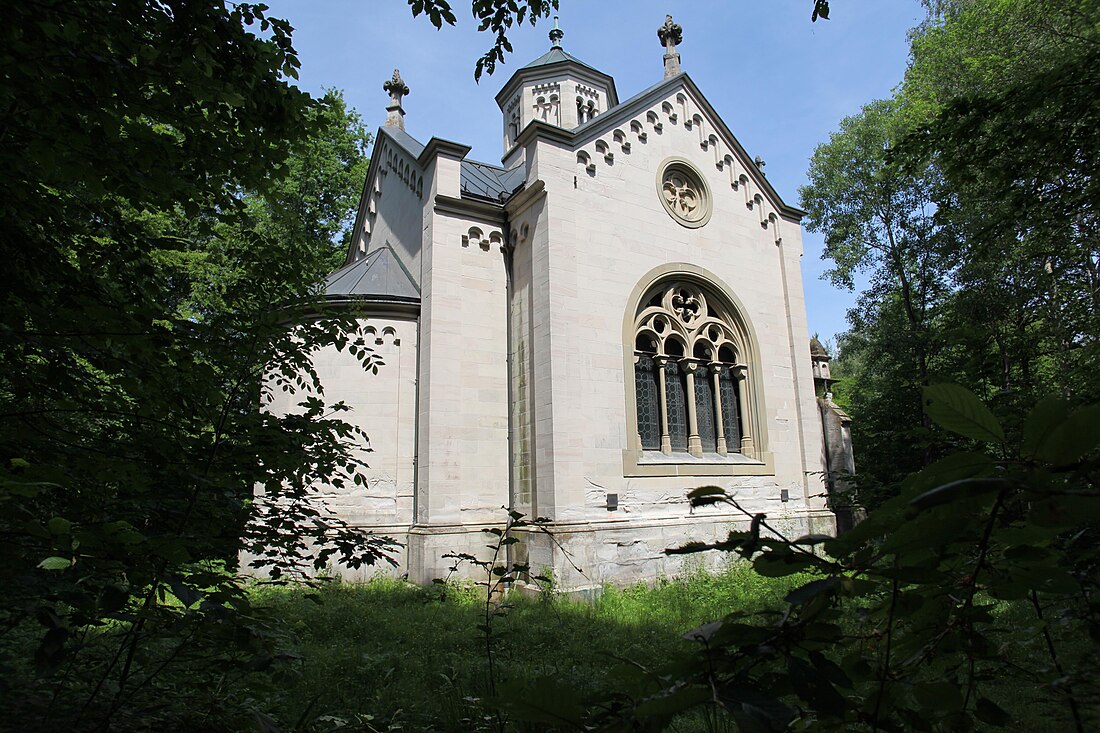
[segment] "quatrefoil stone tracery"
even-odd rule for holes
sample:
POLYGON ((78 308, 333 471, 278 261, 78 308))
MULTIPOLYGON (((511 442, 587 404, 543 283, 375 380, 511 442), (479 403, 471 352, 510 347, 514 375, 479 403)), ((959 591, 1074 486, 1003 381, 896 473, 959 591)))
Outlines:
POLYGON ((709 191, 703 178, 693 166, 684 159, 670 158, 661 165, 657 181, 659 195, 666 211, 679 223, 690 228, 700 227, 708 222, 711 211, 711 199, 709 191))
POLYGON ((684 176, 678 173, 674 173, 667 178, 664 184, 664 191, 665 199, 669 206, 684 218, 691 219, 699 203, 699 196, 684 176))
POLYGON ((701 296, 697 296, 686 289, 682 289, 671 295, 671 303, 672 309, 676 314, 685 324, 690 326, 699 316, 702 311, 701 296))

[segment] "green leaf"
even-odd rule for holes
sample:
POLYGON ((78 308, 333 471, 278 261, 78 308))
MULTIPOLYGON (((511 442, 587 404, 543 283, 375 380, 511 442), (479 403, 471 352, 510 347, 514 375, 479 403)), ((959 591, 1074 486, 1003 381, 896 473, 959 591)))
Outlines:
POLYGON ((995 703, 984 697, 979 697, 977 703, 975 713, 976 717, 983 722, 998 727, 1003 727, 1012 721, 1011 715, 995 703))
POLYGON ((72 526, 71 522, 61 517, 54 517, 48 521, 48 528, 52 535, 66 535, 70 533, 72 526))
POLYGON ((1024 425, 1021 446, 1021 452, 1026 457, 1036 457, 1057 427, 1064 423, 1068 415, 1068 406, 1063 399, 1056 397, 1047 397, 1037 403, 1030 413, 1024 425))
POLYGON ((711 694, 709 688, 699 685, 683 685, 644 700, 636 707, 636 714, 639 718, 644 719, 653 717, 667 719, 704 703, 711 698, 711 694))
POLYGON ((956 502, 997 492, 1021 487, 1022 485, 1010 480, 1001 478, 971 478, 949 483, 926 492, 911 500, 910 504, 920 511, 926 510, 939 505, 956 502))
POLYGON ((984 453, 963 451, 946 456, 905 479, 903 483, 903 490, 915 493, 924 492, 953 481, 985 475, 992 473, 996 466, 992 458, 984 453))
POLYGON ((907 564, 931 562, 930 558, 921 555, 916 551, 936 548, 956 540, 966 532, 970 521, 967 513, 949 510, 924 514, 918 514, 897 523, 894 530, 888 533, 880 548, 881 552, 898 555, 899 559, 907 564))
POLYGON ((794 711, 774 697, 758 689, 742 685, 728 684, 717 688, 717 700, 733 716, 742 730, 751 732, 760 731, 767 733, 785 728, 794 716, 794 711))
POLYGON ((986 405, 978 399, 974 393, 964 387, 953 384, 940 384, 924 387, 925 410, 931 420, 942 427, 962 436, 985 442, 1002 443, 1005 437, 1003 430, 996 418, 986 405))
POLYGON ((938 681, 915 685, 913 689, 913 695, 922 708, 928 711, 946 711, 961 710, 963 703, 963 698, 958 684, 952 681, 938 681))
POLYGON ((1077 527, 1100 520, 1100 497, 1092 496, 1051 496, 1031 502, 1029 518, 1035 525, 1042 527, 1067 529, 1077 527))
POLYGON ((762 553, 753 560, 753 568, 760 575, 766 577, 784 577, 805 571, 812 567, 814 563, 814 558, 802 553, 769 551, 762 553))
POLYGON ((498 696, 493 702, 520 721, 560 726, 565 724, 572 728, 581 729, 580 722, 584 719, 586 708, 576 690, 566 685, 558 678, 543 677, 537 679, 529 686, 513 681, 504 681, 497 684, 498 696))
POLYGON ((67 558, 56 556, 51 556, 38 563, 37 567, 43 569, 52 571, 69 569, 74 564, 71 560, 67 558))
POLYGON ((1048 439, 1042 443, 1037 451, 1037 457, 1056 466, 1065 466, 1078 462, 1100 447, 1100 405, 1091 405, 1075 412, 1051 433, 1048 439))
POLYGON ((807 545, 811 546, 828 542, 834 539, 833 535, 819 534, 806 534, 792 541, 791 544, 796 545, 807 545))
POLYGON ((841 580, 837 577, 829 577, 831 578, 820 579, 812 581, 789 592, 784 599, 787 603, 794 605, 799 605, 824 593, 832 593, 834 589, 841 580))

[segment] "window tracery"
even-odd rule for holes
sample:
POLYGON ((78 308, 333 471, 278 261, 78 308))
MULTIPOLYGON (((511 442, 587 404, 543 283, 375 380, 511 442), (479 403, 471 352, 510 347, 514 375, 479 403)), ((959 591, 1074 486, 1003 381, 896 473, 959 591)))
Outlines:
POLYGON ((747 390, 747 341, 734 313, 694 281, 677 279, 653 287, 643 298, 634 321, 634 382, 638 440, 641 451, 667 454, 688 453, 694 456, 753 453, 747 390))

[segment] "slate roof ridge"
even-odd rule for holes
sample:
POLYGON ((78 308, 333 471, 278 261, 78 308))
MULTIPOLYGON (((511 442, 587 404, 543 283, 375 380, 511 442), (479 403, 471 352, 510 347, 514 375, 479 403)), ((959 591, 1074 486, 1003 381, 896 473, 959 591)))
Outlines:
POLYGON ((408 152, 414 159, 418 158, 426 146, 402 129, 394 127, 384 127, 379 128, 396 143, 408 152))
POLYGON ((369 299, 375 297, 415 301, 420 300, 420 287, 387 240, 384 245, 368 253, 363 258, 342 267, 328 276, 324 284, 324 294, 329 297, 357 296, 369 299), (378 282, 372 287, 370 283, 365 283, 369 276, 378 282))

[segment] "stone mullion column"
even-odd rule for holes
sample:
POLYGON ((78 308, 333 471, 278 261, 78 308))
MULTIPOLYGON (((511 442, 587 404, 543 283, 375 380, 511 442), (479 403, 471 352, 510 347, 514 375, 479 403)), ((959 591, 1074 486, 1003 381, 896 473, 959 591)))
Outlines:
POLYGON ((698 431, 697 406, 695 400, 695 370, 698 365, 685 359, 680 362, 686 373, 686 401, 688 420, 688 453, 702 458, 702 446, 698 431))
POLYGON ((755 449, 750 418, 750 412, 748 408, 747 368, 743 364, 733 367, 738 386, 737 400, 741 419, 741 454, 755 458, 755 449))
POLYGON ((723 367, 719 364, 710 364, 710 370, 712 375, 713 387, 713 395, 716 419, 717 451, 719 455, 727 455, 727 449, 724 431, 724 420, 722 410, 721 398, 720 377, 721 371, 723 367))
POLYGON ((658 371, 659 387, 659 416, 661 433, 660 446, 660 451, 668 456, 672 453, 668 424, 667 395, 667 378, 665 368, 670 358, 666 356, 654 356, 654 363, 658 371))

